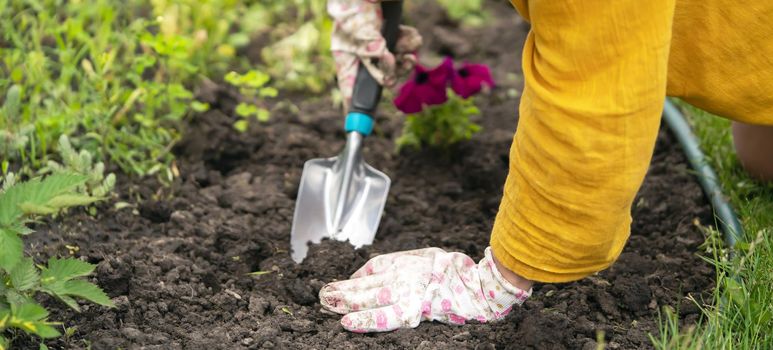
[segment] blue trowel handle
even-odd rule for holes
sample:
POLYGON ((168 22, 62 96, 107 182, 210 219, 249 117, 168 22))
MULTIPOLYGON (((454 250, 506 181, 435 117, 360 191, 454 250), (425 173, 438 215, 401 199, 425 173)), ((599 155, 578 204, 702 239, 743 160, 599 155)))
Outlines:
MULTIPOLYGON (((365 66, 361 64, 359 67, 353 91, 350 111, 346 118, 345 128, 346 132, 356 131, 366 136, 370 134, 373 128, 373 115, 381 97, 382 89, 381 85, 372 77, 365 66)), ((387 48, 392 52, 394 52, 399 34, 399 28, 402 9, 402 0, 398 1, 381 1, 384 20, 382 30, 382 34, 386 40, 387 48)))

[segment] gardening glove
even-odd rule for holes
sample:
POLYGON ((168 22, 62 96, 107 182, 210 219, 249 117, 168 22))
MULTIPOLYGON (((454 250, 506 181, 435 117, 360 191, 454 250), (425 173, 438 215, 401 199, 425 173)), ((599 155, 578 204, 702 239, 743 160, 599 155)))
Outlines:
POLYGON ((384 86, 393 86, 397 79, 397 75, 410 71, 416 61, 415 51, 421 46, 422 39, 415 28, 401 25, 399 37, 394 54, 387 49, 386 41, 381 33, 383 20, 380 1, 376 0, 328 0, 327 9, 334 22, 334 27, 331 40, 331 48, 336 66, 338 85, 343 96, 344 104, 347 109, 352 97, 358 66, 361 61, 378 83, 384 86))
POLYGON ((450 253, 438 248, 426 248, 377 256, 369 261, 352 275, 351 279, 327 284, 320 291, 321 304, 325 309, 343 315, 341 323, 345 329, 358 333, 391 331, 400 328, 416 328, 421 321, 437 321, 448 324, 462 325, 468 320, 487 322, 502 319, 509 313, 513 305, 521 305, 531 294, 512 285, 502 277, 495 265, 490 248, 486 249, 484 258, 477 264, 469 257, 461 253, 450 253))

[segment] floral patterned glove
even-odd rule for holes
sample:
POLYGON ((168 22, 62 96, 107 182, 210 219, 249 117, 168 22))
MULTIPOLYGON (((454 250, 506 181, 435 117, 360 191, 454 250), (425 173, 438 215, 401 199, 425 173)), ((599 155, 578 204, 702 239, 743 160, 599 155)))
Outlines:
POLYGON ((394 54, 387 49, 385 40, 381 34, 383 20, 380 0, 328 0, 327 9, 334 21, 334 28, 332 36, 331 48, 335 60, 339 87, 344 98, 344 103, 348 107, 352 94, 359 63, 362 62, 377 81, 384 86, 390 86, 395 83, 397 73, 410 70, 416 61, 415 51, 421 46, 422 40, 415 28, 406 26, 400 26, 400 33, 394 54), (378 60, 375 65, 372 60, 378 60))
POLYGON ((347 280, 327 284, 320 291, 320 298, 323 308, 344 315, 340 321, 345 329, 355 332, 381 332, 404 328, 415 328, 422 321, 437 321, 449 324, 463 324, 468 320, 486 322, 502 319, 509 313, 513 305, 521 305, 531 294, 531 290, 524 291, 508 283, 496 268, 490 248, 486 249, 484 258, 477 264, 469 257, 460 253, 450 253, 438 248, 428 248, 377 256, 369 261, 347 280))

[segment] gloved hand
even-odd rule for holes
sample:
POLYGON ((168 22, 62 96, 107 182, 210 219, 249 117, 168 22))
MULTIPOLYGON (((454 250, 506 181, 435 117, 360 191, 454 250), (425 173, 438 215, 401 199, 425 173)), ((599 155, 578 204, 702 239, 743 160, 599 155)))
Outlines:
POLYGON ((524 291, 508 283, 496 268, 490 248, 486 249, 484 258, 477 264, 469 257, 461 253, 450 253, 438 248, 427 248, 378 256, 369 261, 352 275, 351 279, 327 284, 320 291, 321 304, 327 310, 344 315, 340 322, 346 330, 360 333, 389 331, 400 328, 415 328, 422 321, 437 321, 449 324, 463 324, 468 320, 487 322, 504 318, 514 305, 521 305, 531 294, 531 290, 524 291))
POLYGON ((421 46, 422 40, 415 28, 407 26, 400 26, 400 33, 394 54, 387 49, 385 40, 381 34, 383 20, 380 0, 329 0, 327 6, 328 12, 335 22, 331 42, 331 47, 335 61, 339 88, 344 98, 344 104, 348 108, 352 94, 359 63, 363 63, 371 74, 381 85, 390 86, 396 82, 396 75, 400 72, 410 70, 416 61, 415 51, 421 46), (375 58, 377 64, 372 63, 375 58))

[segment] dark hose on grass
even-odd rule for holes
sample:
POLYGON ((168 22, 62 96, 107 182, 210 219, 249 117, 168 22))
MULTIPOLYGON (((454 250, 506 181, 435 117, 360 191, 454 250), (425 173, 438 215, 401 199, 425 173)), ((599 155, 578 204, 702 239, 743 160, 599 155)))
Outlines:
POLYGON ((703 189, 710 201, 724 235, 725 242, 729 247, 733 247, 738 239, 743 238, 743 229, 734 211, 723 195, 716 174, 709 164, 699 145, 698 139, 692 131, 689 125, 677 107, 666 99, 663 115, 665 121, 681 145, 693 169, 696 171, 698 179, 703 189))

